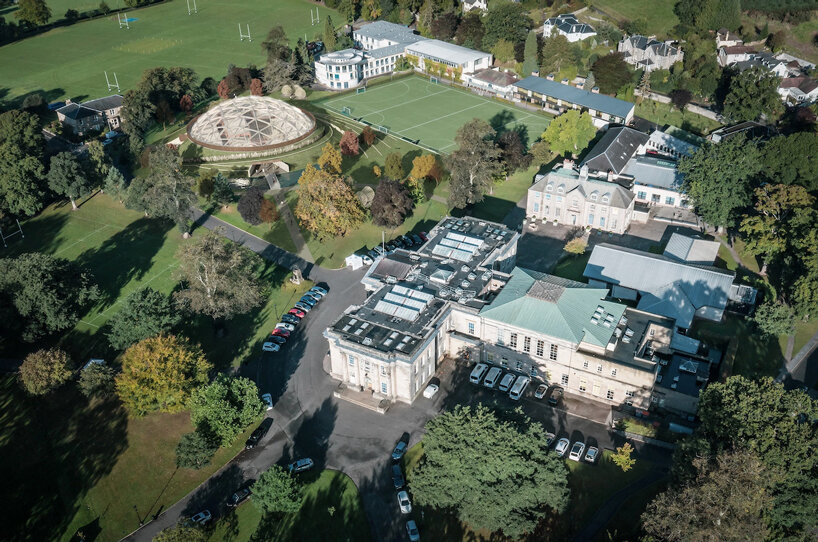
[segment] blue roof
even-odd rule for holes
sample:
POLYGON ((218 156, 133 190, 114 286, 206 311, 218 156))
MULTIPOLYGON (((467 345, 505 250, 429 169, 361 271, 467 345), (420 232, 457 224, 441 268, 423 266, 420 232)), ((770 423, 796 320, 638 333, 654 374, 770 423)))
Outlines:
POLYGON ((530 76, 514 84, 518 88, 545 95, 584 107, 626 119, 634 108, 634 104, 607 95, 595 93, 557 82, 535 76, 530 76))

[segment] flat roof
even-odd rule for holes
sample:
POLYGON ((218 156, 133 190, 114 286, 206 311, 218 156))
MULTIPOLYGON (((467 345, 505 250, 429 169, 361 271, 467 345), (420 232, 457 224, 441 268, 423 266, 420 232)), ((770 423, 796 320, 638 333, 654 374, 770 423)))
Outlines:
POLYGON ((635 107, 634 103, 627 102, 607 95, 595 93, 536 76, 530 76, 514 84, 519 88, 566 101, 570 103, 623 118, 627 118, 633 111, 635 107))
POLYGON ((458 64, 464 64, 471 61, 475 61, 492 56, 490 54, 438 40, 431 39, 416 42, 407 46, 406 51, 424 55, 458 64))
POLYGON ((353 31, 353 34, 377 40, 382 40, 384 39, 399 42, 410 42, 420 40, 425 40, 426 38, 414 33, 411 29, 405 26, 385 21, 378 20, 365 25, 353 31))
POLYGON ((665 189, 678 192, 681 188, 683 181, 683 175, 677 171, 676 162, 658 157, 647 155, 643 156, 637 156, 631 159, 624 168, 623 173, 634 177, 634 183, 665 189))

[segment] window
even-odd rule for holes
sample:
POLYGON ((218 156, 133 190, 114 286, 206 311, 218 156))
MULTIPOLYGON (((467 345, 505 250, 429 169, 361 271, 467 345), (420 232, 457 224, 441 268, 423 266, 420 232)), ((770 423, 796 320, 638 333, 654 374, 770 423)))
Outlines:
POLYGON ((553 184, 548 184, 546 188, 546 190, 550 192, 553 191, 553 184))
POLYGON ((386 366, 381 366, 381 374, 382 376, 386 376, 387 375, 387 371, 386 366))
POLYGON ((611 370, 611 376, 614 377, 617 375, 617 369, 615 368, 611 370))
POLYGON ((644 200, 648 199, 647 198, 647 195, 645 191, 638 191, 637 194, 637 199, 644 200))
POLYGON ((387 386, 387 382, 382 382, 381 385, 381 392, 386 395, 388 387, 387 386))
POLYGON ((634 397, 635 394, 633 390, 629 390, 625 392, 625 396, 630 398, 634 397))
POLYGON ((546 194, 545 197, 546 200, 550 200, 551 198, 551 194, 546 194))
POLYGON ((600 221, 599 219, 600 227, 603 228, 605 227, 605 218, 604 216, 600 216, 600 221))
POLYGON ((588 217, 587 221, 588 225, 593 225, 594 221, 594 214, 589 214, 588 217))
POLYGON ((524 337, 523 350, 526 353, 530 353, 531 347, 531 341, 530 337, 524 337))
POLYGON ((597 368, 597 372, 600 373, 602 373, 603 369, 603 367, 600 363, 597 368))
POLYGON ((348 355, 348 361, 349 365, 354 367, 355 365, 355 357, 350 355, 348 355))
POLYGON ((504 341, 504 330, 502 329, 498 329, 497 336, 497 344, 501 346, 505 344, 504 341))
POLYGON ((561 381, 562 385, 567 386, 569 381, 569 375, 567 374, 562 374, 561 379, 561 381))
POLYGON ((543 357, 544 353, 544 341, 538 339, 537 344, 536 351, 536 355, 539 357, 543 357))
POLYGON ((538 212, 539 210, 539 203, 535 202, 534 202, 533 206, 533 210, 534 212, 538 212))
POLYGON ((491 363, 493 363, 495 358, 493 353, 492 352, 488 352, 486 356, 487 361, 491 363))
POLYGON ((583 367, 584 369, 588 369, 589 365, 589 361, 587 360, 586 359, 583 363, 583 367))
POLYGON ((651 202, 654 203, 659 203, 660 201, 660 196, 657 194, 653 194, 651 197, 651 202))
POLYGON ((591 212, 595 212, 596 208, 594 204, 590 204, 589 207, 589 211, 591 212))
POLYGON ((597 201, 598 199, 598 193, 595 191, 590 194, 590 199, 593 201, 597 201))
POLYGON ((606 398, 609 400, 613 400, 614 398, 614 390, 609 389, 608 391, 607 389, 606 398))
POLYGON ((601 202, 606 204, 609 202, 610 198, 608 194, 603 195, 601 202))
POLYGON ((471 335, 475 335, 475 326, 474 322, 468 322, 468 334, 471 335))
POLYGON ((556 344, 552 344, 550 347, 550 359, 552 360, 556 360, 557 358, 557 350, 558 348, 556 344))
POLYGON ((674 205, 675 201, 675 198, 673 197, 666 197, 665 200, 665 204, 668 205, 674 205))
POLYGON ((510 336, 509 344, 510 348, 515 349, 517 348, 517 334, 515 333, 511 333, 510 336))
POLYGON ((583 393, 587 391, 587 382, 585 379, 581 379, 580 382, 578 390, 583 393))

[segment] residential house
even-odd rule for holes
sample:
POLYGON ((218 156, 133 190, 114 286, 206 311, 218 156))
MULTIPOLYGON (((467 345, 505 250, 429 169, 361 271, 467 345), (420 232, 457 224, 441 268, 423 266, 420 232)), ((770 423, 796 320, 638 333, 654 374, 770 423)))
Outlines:
POLYGON ((617 176, 622 173, 627 163, 648 140, 647 134, 626 126, 617 126, 608 129, 598 143, 594 145, 580 165, 585 166, 593 173, 600 173, 604 176, 610 175, 609 180, 613 180, 617 176))
POLYGON ((463 81, 465 85, 505 99, 512 99, 514 95, 515 85, 519 80, 515 75, 495 68, 496 69, 484 69, 477 71, 472 74, 464 74, 463 81))
POLYGON ((716 33, 716 48, 717 50, 723 47, 730 47, 744 44, 743 41, 736 33, 730 31, 725 28, 720 28, 716 33))
POLYGON ((778 92, 784 101, 790 105, 807 104, 815 102, 818 98, 818 82, 811 77, 794 77, 784 78, 779 85, 778 92))
POLYGON ((794 75, 800 75, 800 69, 796 69, 796 71, 792 72, 788 62, 777 58, 772 54, 768 52, 750 54, 748 60, 740 60, 729 65, 742 72, 749 69, 757 68, 765 72, 768 72, 782 78, 794 75))
POLYGON ((616 49, 622 54, 625 61, 639 69, 643 69, 648 72, 661 69, 670 69, 675 63, 683 60, 684 55, 681 49, 668 42, 660 42, 654 38, 637 35, 622 38, 616 49))
POLYGON ((487 0, 463 0, 463 12, 468 14, 468 12, 476 9, 484 12, 488 10, 487 0))
POLYGON ((758 51, 755 47, 742 45, 734 45, 730 46, 718 47, 717 61, 720 66, 725 67, 741 61, 746 61, 750 59, 752 55, 758 54, 758 51))
POLYGON ((121 112, 123 100, 122 95, 112 95, 77 104, 67 99, 66 105, 56 110, 58 119, 63 126, 71 129, 75 134, 82 135, 89 131, 118 130, 121 124, 121 112))
POLYGON ((595 36, 596 32, 592 26, 588 24, 580 22, 574 14, 569 13, 547 19, 543 26, 543 35, 546 39, 555 33, 565 36, 569 42, 577 42, 595 36))

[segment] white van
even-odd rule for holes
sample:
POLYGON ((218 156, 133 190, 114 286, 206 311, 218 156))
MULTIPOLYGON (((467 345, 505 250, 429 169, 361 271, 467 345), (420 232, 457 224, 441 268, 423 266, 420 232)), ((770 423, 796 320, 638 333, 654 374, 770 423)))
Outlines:
POLYGON ((499 390, 503 392, 508 392, 511 388, 513 384, 516 376, 512 373, 506 373, 501 380, 499 386, 499 390))
POLYGON ((530 381, 529 377, 520 376, 516 381, 509 394, 510 398, 513 400, 519 400, 522 396, 530 381))
POLYGON ((503 371, 498 367, 492 367, 489 371, 483 383, 484 386, 488 388, 494 388, 503 371))
POLYGON ((474 368, 471 373, 470 378, 470 382, 474 384, 480 384, 481 381, 488 368, 486 364, 482 363, 478 363, 474 368))

